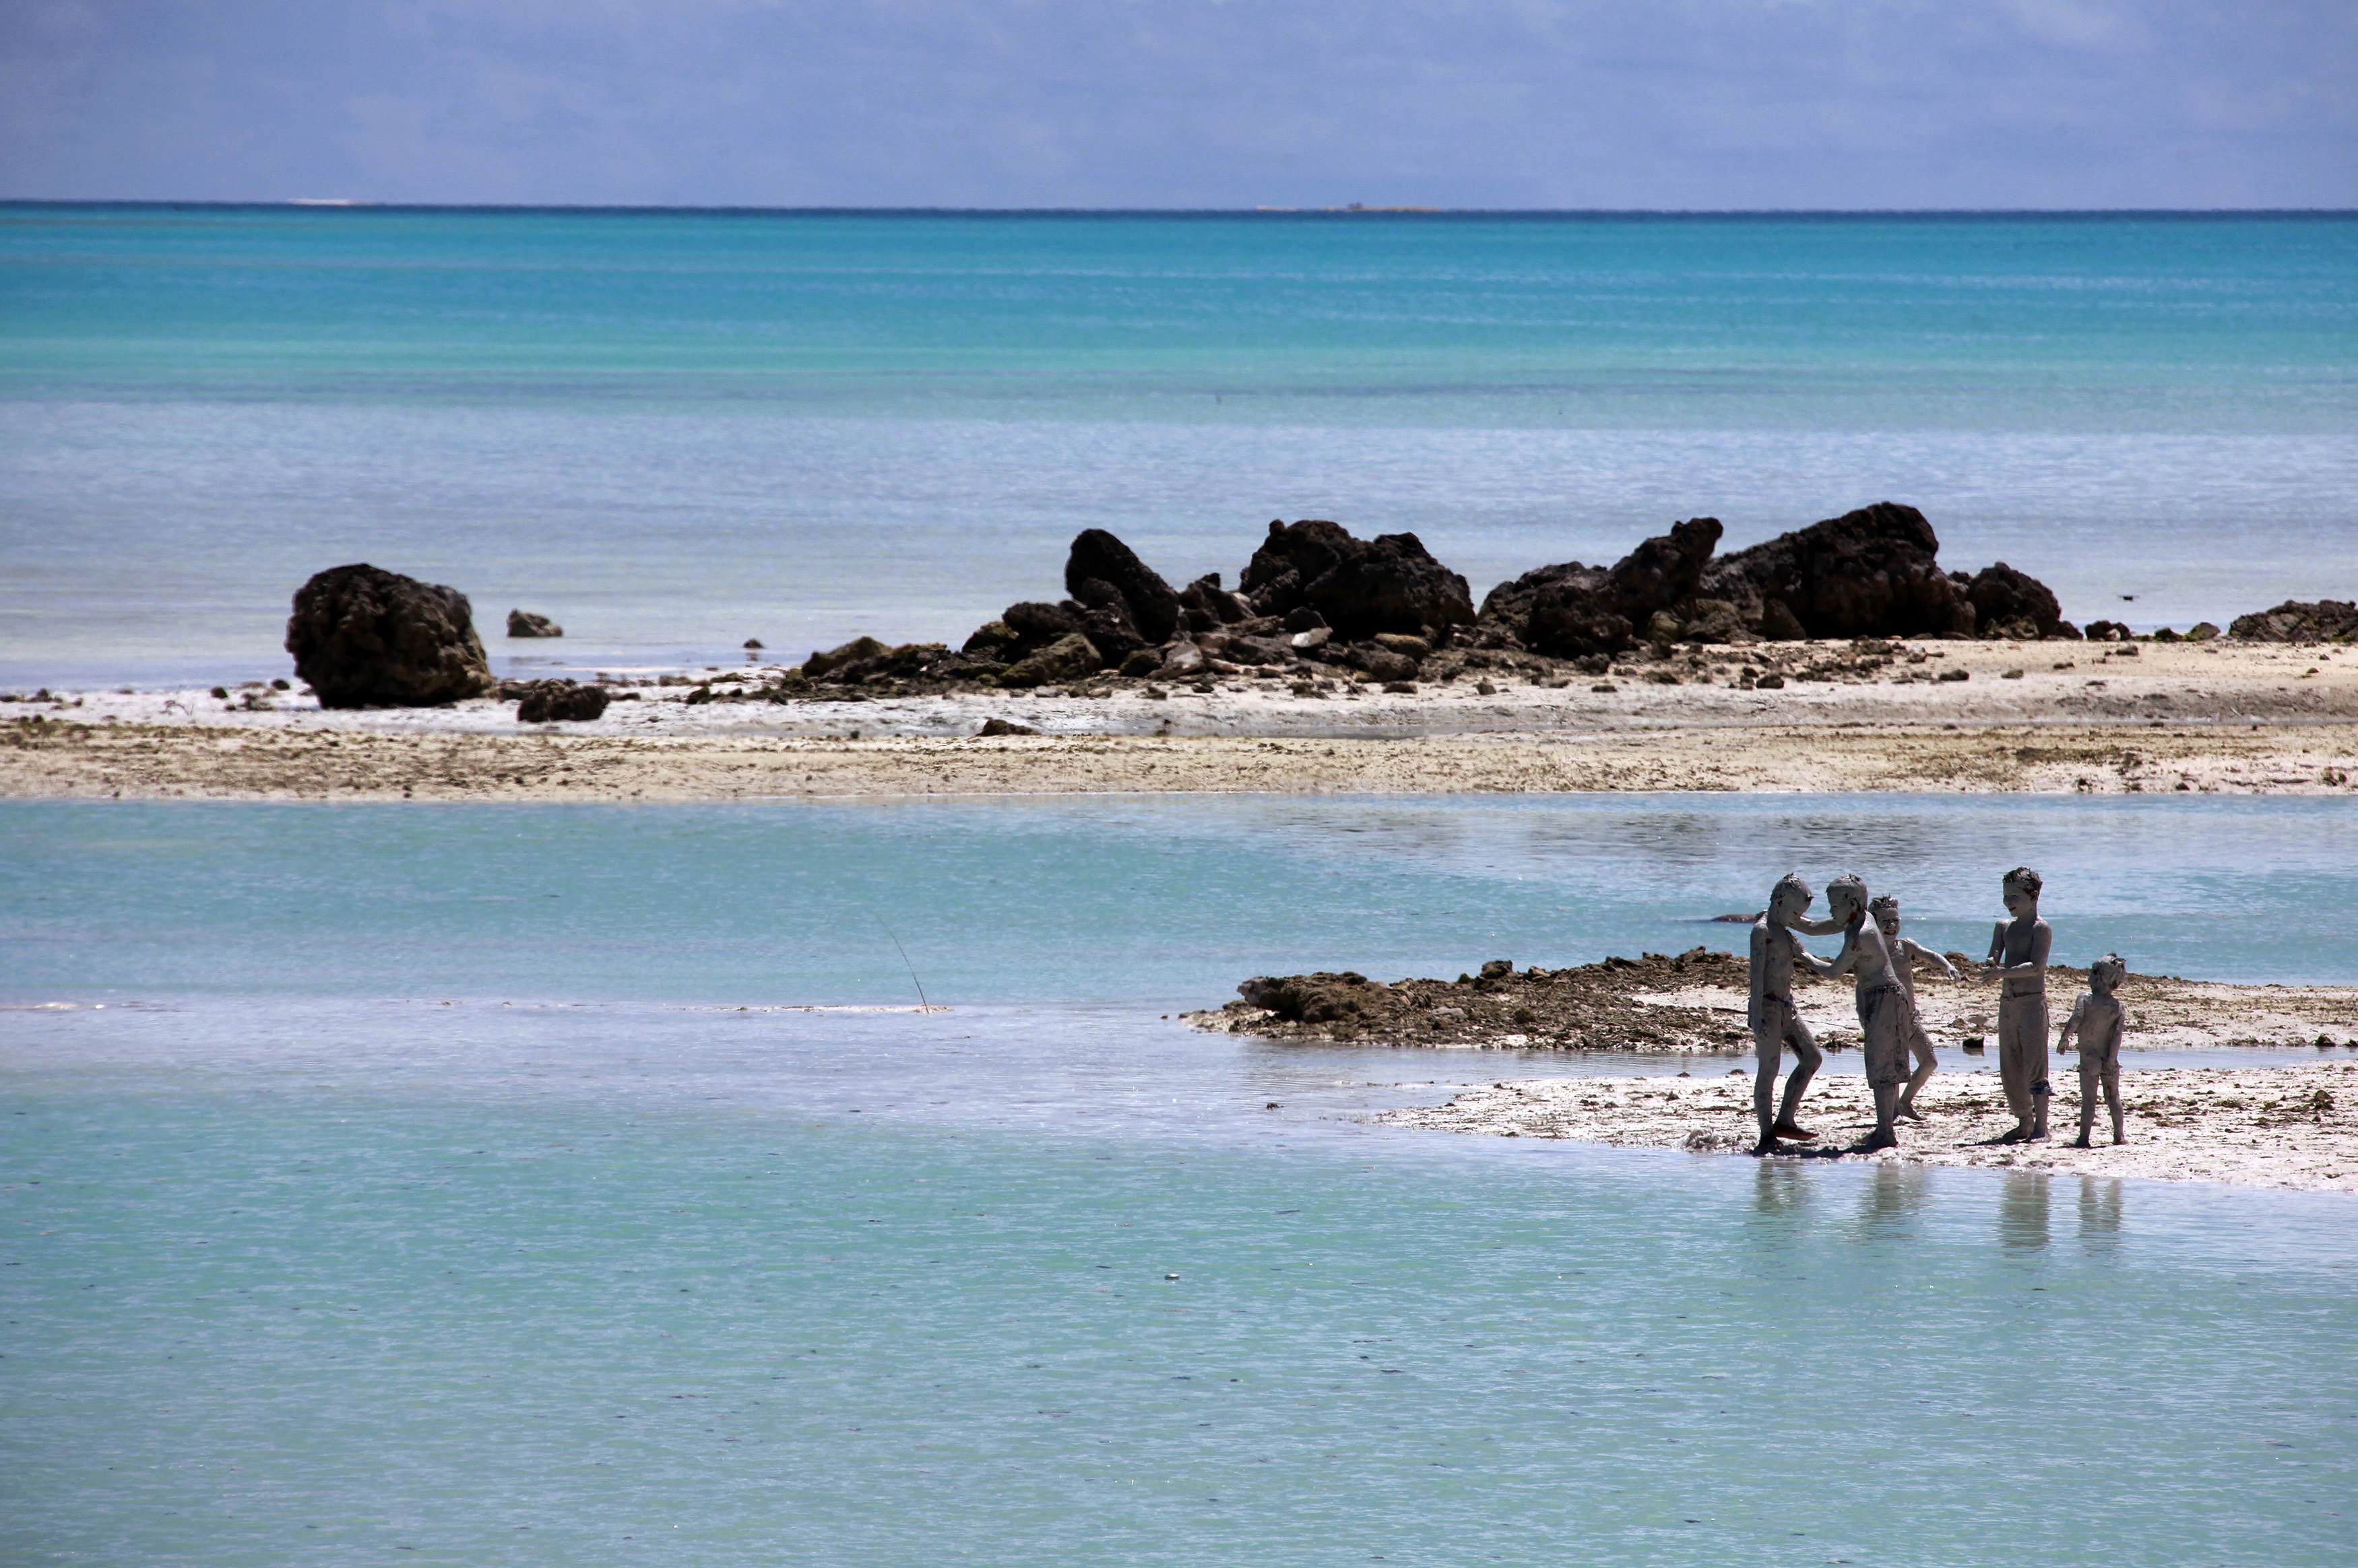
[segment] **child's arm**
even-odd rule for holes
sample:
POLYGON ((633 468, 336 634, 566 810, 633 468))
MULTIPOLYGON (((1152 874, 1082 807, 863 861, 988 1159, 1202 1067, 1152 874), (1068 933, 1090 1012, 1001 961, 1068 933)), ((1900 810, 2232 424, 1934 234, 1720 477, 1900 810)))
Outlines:
POLYGON ((1903 954, 1912 958, 1925 958, 1936 963, 1951 980, 1961 979, 1958 972, 1943 955, 1903 935, 1897 939, 1903 954))
POLYGON ((2076 1001, 2071 1012, 2060 1029, 2055 1049, 2058 1054, 2069 1053, 2073 1049, 2072 1042, 2081 1028, 2087 1005, 2087 998, 2083 996, 2076 1001))
POLYGON ((1809 955, 1815 971, 1823 976, 1834 976, 1852 972, 1856 967, 1859 944, 1855 935, 1846 936, 1842 949, 1835 959, 1829 963, 1816 959, 1813 955, 1809 955))

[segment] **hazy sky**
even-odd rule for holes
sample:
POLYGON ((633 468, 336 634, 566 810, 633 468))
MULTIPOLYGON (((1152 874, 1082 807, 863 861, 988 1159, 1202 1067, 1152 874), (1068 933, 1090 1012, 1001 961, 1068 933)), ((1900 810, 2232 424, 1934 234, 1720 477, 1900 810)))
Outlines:
POLYGON ((0 0, 0 196, 781 205, 1181 206, 1367 203, 1613 208, 2358 205, 2358 0, 0 0))

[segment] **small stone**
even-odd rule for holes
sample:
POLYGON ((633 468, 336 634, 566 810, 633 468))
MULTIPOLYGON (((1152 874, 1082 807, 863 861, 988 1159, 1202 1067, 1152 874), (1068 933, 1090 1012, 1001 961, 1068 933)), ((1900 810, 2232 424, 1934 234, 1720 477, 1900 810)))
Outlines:
POLYGON ((1035 728, 1019 723, 1001 718, 992 718, 986 720, 978 732, 979 737, 1016 736, 1029 736, 1040 733, 1035 728))

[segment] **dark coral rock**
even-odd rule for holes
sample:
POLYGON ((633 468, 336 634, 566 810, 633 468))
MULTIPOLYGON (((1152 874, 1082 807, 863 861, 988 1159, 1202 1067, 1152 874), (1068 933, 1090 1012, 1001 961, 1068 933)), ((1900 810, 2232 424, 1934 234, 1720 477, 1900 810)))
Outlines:
POLYGON ((1002 687, 1023 687, 1082 679, 1101 668, 1104 659, 1087 636, 1076 633, 1064 637, 1013 665, 999 678, 1002 687))
POLYGON ((1501 638, 1552 656, 1567 658, 1617 652, 1630 645, 1658 613, 1670 612, 1693 596, 1723 530, 1716 518, 1696 518, 1676 523, 1666 535, 1650 537, 1609 568, 1572 562, 1540 568, 1493 589, 1482 605, 1481 624, 1501 638))
MULTIPOLYGON (((2062 622, 2059 600, 2045 584, 2001 561, 1983 569, 1965 583, 1964 591, 1975 612, 1976 625, 1983 629, 2028 623, 2039 638, 2056 637, 2062 622)), ((1963 574, 1951 574, 1952 582, 1963 574)))
POLYGON ((560 638, 564 635, 563 628, 547 616, 513 608, 507 616, 506 635, 512 639, 560 638))
POLYGON ((329 568, 313 576, 296 593, 285 641, 298 676, 311 685, 323 708, 438 706, 484 694, 493 687, 484 649, 471 623, 471 607, 465 594, 362 563, 329 568))
MULTIPOLYGON (((527 723, 594 720, 601 716, 610 702, 610 695, 603 687, 566 679, 547 679, 528 683, 519 694, 518 721, 527 723)), ((513 685, 503 688, 503 696, 514 689, 513 685)))
POLYGON ((1703 575, 1699 593, 1736 603, 1749 620, 1758 616, 1765 635, 1779 635, 1767 609, 1771 600, 1781 601, 1795 626, 1810 637, 1971 635, 1976 621, 1965 590, 1937 566, 1938 538, 1920 511, 1887 502, 1844 514, 1717 559, 1703 575))
POLYGON ((827 677, 845 668, 889 654, 892 650, 889 645, 871 636, 863 635, 828 651, 812 653, 801 667, 804 675, 812 679, 827 677))
POLYGON ((2229 629, 2229 635, 2237 639, 2287 643, 2344 642, 2358 640, 2358 602, 2324 600, 2317 601, 2286 601, 2270 610, 2235 618, 2229 629))
POLYGON ((1178 628, 1182 607, 1179 595, 1161 576, 1146 566, 1126 544, 1107 530, 1094 528, 1082 531, 1072 542, 1065 574, 1067 593, 1083 604, 1098 602, 1081 589, 1085 582, 1098 581, 1110 588, 1126 609, 1129 619, 1144 640, 1158 644, 1170 639, 1178 628))
POLYGON ((1307 975, 1251 979, 1237 988, 1247 1005, 1266 1010, 1289 1022, 1317 1023, 1353 1018, 1381 1007, 1389 999, 1389 988, 1355 972, 1323 972, 1307 975))
POLYGON ((1260 614, 1283 617, 1305 605, 1315 610, 1340 638, 1364 638, 1384 632, 1412 633, 1471 623, 1476 617, 1466 579, 1433 558, 1415 534, 1393 534, 1359 541, 1335 522, 1304 519, 1290 525, 1275 521, 1240 578, 1240 585, 1260 614))

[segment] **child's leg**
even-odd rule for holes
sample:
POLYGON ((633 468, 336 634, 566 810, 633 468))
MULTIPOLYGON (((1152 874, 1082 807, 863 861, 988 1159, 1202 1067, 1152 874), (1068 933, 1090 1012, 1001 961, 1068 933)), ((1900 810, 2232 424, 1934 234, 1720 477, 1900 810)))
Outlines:
POLYGON ((2120 1092, 2119 1071, 2117 1060, 2107 1064, 2103 1081, 2104 1093, 2113 1126, 2114 1141, 2116 1145, 2125 1142, 2125 1121, 2120 1092))
POLYGON ((1909 1045, 1916 1064, 1914 1072, 1902 1089, 1898 1108, 1898 1115, 1921 1119, 1913 1105, 1916 1096, 1938 1067, 1931 1043, 1920 1022, 1911 1027, 1909 1045))
POLYGON ((1815 1132, 1801 1128, 1795 1119, 1804 1092, 1823 1062, 1823 1054, 1807 1025, 1796 1014, 1789 1013, 1788 1039, 1796 1054, 1796 1067, 1787 1077, 1784 1093, 1773 1130, 1779 1136, 1801 1140, 1814 1139, 1815 1132))
POLYGON ((2083 1063, 2080 1074, 2080 1099, 2079 1133, 2074 1147, 2092 1147, 2091 1137, 2098 1095, 2101 1091, 2101 1081, 2098 1074, 2083 1063))

